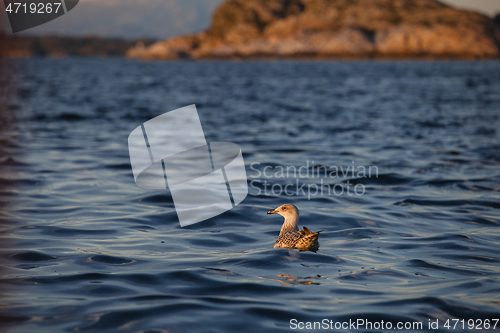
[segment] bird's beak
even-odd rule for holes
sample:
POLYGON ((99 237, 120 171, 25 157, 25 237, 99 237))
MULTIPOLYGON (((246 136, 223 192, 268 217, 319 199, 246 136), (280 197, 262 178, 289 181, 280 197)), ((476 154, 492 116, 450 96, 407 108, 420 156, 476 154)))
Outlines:
POLYGON ((276 209, 271 209, 273 210, 270 210, 266 213, 269 214, 276 214, 278 213, 274 210, 276 209))

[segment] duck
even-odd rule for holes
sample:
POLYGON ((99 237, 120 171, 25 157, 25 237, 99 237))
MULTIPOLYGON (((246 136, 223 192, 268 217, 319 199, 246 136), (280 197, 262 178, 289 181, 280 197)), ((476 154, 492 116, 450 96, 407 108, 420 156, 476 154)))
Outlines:
POLYGON ((298 230, 299 210, 294 204, 285 204, 270 210, 266 214, 278 214, 284 217, 284 222, 281 228, 279 236, 275 243, 274 248, 297 249, 304 251, 311 251, 316 252, 319 248, 319 244, 318 240, 320 232, 325 231, 323 230, 312 233, 307 227, 303 227, 303 230, 298 230))

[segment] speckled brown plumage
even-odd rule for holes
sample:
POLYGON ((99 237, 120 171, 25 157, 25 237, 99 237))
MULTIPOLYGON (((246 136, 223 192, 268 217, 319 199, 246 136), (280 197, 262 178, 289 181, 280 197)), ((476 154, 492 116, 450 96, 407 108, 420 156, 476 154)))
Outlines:
POLYGON ((280 234, 274 246, 276 248, 293 248, 313 251, 317 251, 319 247, 318 237, 320 232, 312 233, 308 228, 304 227, 304 230, 300 230, 296 232, 292 231, 280 234))

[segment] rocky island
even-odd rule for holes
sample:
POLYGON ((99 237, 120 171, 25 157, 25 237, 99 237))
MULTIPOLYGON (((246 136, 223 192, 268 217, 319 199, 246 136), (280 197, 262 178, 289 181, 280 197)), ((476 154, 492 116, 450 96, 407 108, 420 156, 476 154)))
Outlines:
POLYGON ((207 30, 196 34, 176 37, 147 46, 139 44, 127 52, 127 57, 143 59, 172 59, 237 58, 256 58, 260 57, 279 58, 302 57, 346 58, 497 58, 500 54, 500 32, 491 18, 474 12, 452 8, 434 0, 228 0, 217 9, 207 30))

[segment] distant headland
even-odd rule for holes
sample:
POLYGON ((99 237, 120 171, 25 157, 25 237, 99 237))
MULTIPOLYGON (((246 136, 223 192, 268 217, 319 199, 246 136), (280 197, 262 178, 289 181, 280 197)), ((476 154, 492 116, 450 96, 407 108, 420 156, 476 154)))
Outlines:
POLYGON ((154 42, 151 40, 129 40, 102 38, 89 36, 83 37, 36 36, 8 36, 4 34, 0 34, 0 57, 10 58, 43 57, 89 56, 114 57, 123 57, 128 50, 138 44, 149 45, 154 42))
POLYGON ((176 37, 147 46, 139 43, 125 54, 130 58, 147 59, 206 59, 229 58, 298 58, 302 57, 333 58, 424 58, 479 59, 498 58, 500 54, 500 35, 498 17, 494 20, 478 13, 453 8, 434 0, 228 0, 217 9, 207 30, 196 34, 176 37))

